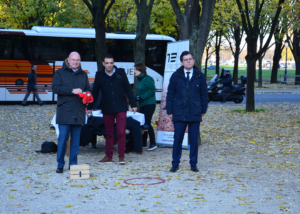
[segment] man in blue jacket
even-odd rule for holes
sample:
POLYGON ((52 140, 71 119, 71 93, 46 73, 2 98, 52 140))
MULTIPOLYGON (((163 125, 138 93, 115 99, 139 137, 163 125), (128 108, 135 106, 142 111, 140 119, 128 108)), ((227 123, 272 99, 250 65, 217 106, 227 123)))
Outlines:
POLYGON ((221 92, 223 101, 221 102, 225 103, 226 101, 226 96, 228 92, 229 92, 232 87, 232 78, 230 74, 230 72, 230 71, 228 70, 224 71, 224 77, 218 82, 223 84, 222 92, 221 92))
POLYGON ((188 127, 188 133, 190 141, 190 160, 191 170, 195 172, 199 171, 197 167, 198 153, 198 138, 200 123, 207 110, 208 98, 206 79, 205 75, 194 65, 195 61, 191 53, 187 51, 183 51, 180 57, 182 66, 177 71, 172 74, 168 88, 166 106, 167 113, 172 119, 174 126, 174 138, 172 160, 172 167, 169 172, 175 172, 179 169, 179 165, 182 151, 182 144, 187 125, 188 127))

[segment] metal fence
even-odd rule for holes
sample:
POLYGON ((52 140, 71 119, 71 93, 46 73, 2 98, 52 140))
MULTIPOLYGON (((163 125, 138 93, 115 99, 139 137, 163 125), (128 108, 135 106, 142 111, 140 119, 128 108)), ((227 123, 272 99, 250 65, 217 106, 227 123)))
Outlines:
POLYGON ((300 75, 280 75, 280 83, 285 84, 293 84, 297 83, 295 82, 300 83, 300 81, 296 81, 296 77, 300 78, 300 75))

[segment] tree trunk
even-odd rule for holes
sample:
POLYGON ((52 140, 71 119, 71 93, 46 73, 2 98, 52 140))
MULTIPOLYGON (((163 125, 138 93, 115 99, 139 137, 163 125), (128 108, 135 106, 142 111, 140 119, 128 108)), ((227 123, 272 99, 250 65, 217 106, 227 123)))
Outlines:
POLYGON ((207 78, 207 67, 209 56, 209 48, 206 48, 206 53, 205 66, 205 75, 207 78))
MULTIPOLYGON (((296 64, 295 75, 300 75, 300 37, 300 30, 298 29, 297 29, 293 31, 293 54, 295 61, 296 64)), ((296 77, 295 80, 295 84, 300 85, 300 77, 296 77)))
POLYGON ((246 110, 252 112, 255 110, 254 87, 255 78, 256 68, 256 63, 257 59, 255 55, 256 55, 257 47, 257 38, 255 35, 254 38, 246 39, 247 40, 247 49, 248 49, 246 58, 247 64, 247 76, 246 101, 246 110))
POLYGON ((263 57, 260 57, 259 60, 259 68, 258 83, 258 88, 262 88, 262 63, 263 57))
MULTIPOLYGON (((258 79, 258 88, 262 88, 262 64, 263 56, 260 56, 259 59, 259 70, 258 74, 259 72, 258 79)), ((264 36, 262 32, 259 34, 260 44, 260 50, 262 49, 262 45, 264 37, 264 36)))
MULTIPOLYGON (((187 0, 186 2, 185 11, 186 12, 182 13, 178 4, 177 0, 170 0, 172 7, 176 16, 176 20, 178 24, 179 32, 179 40, 185 40, 190 39, 190 28, 191 14, 197 11, 193 11, 195 0, 187 0)), ((198 14, 198 20, 199 18, 200 11, 198 14)))
POLYGON ((283 38, 276 38, 275 43, 275 47, 273 59, 273 65, 272 70, 270 83, 278 83, 278 69, 280 61, 283 48, 282 49, 282 44, 283 38))
POLYGON ((140 62, 145 64, 145 48, 147 32, 148 32, 150 26, 149 23, 150 15, 153 6, 154 0, 150 0, 148 7, 147 5, 147 1, 145 0, 140 0, 140 2, 136 0, 137 8, 137 26, 136 37, 133 43, 134 59, 135 63, 139 63, 140 62))
MULTIPOLYGON (((234 55, 234 64, 233 77, 234 85, 238 84, 238 72, 239 56, 239 52, 236 51, 234 55)), ((238 46, 237 49, 239 49, 238 46)))
POLYGON ((234 31, 235 45, 236 47, 234 55, 234 62, 233 77, 233 81, 235 85, 238 84, 238 70, 239 56, 240 52, 241 36, 240 38, 241 30, 240 25, 239 25, 234 28, 236 30, 234 31))
MULTIPOLYGON (((193 55, 195 59, 195 65, 201 70, 202 54, 200 59, 199 57, 199 51, 196 44, 200 43, 199 42, 199 35, 197 30, 199 27, 199 17, 201 10, 200 6, 199 1, 195 0, 194 3, 192 10, 191 8, 191 13, 189 26, 190 30, 190 35, 189 50, 193 55)), ((206 44, 206 41, 205 42, 206 44)))
POLYGON ((98 14, 94 19, 94 23, 96 36, 95 45, 95 54, 97 62, 97 67, 98 71, 103 69, 102 61, 107 52, 106 42, 105 27, 105 22, 103 18, 101 17, 103 16, 102 14, 98 14))
POLYGON ((105 20, 108 13, 113 4, 114 4, 115 0, 111 0, 108 6, 106 8, 107 0, 100 1, 94 0, 91 1, 87 0, 83 0, 83 1, 86 5, 90 11, 93 17, 93 22, 95 29, 95 35, 96 37, 94 46, 95 48, 95 55, 97 62, 97 67, 98 71, 103 69, 102 61, 107 52, 106 41, 106 37, 105 33, 106 27, 105 20))
MULTIPOLYGON (((137 24, 136 37, 134 41, 133 40, 133 45, 134 59, 135 63, 144 63, 145 65, 145 55, 146 37, 150 26, 149 24, 150 16, 152 9, 154 1, 155 0, 150 0, 148 7, 147 5, 147 1, 145 0, 135 0, 135 2, 137 6, 137 24)), ((134 81, 133 94, 136 94, 137 77, 134 77, 134 81)))
MULTIPOLYGON (((212 22, 214 9, 215 7, 216 0, 202 0, 202 10, 201 19, 199 24, 200 25, 190 30, 197 31, 197 35, 198 39, 197 38, 197 43, 193 44, 190 41, 190 49, 192 44, 196 48, 191 50, 196 52, 192 52, 195 58, 195 62, 196 66, 200 69, 201 67, 201 63, 203 54, 206 44, 207 40, 210 30, 212 22)), ((197 2, 194 4, 199 4, 199 1, 195 0, 197 2)))
POLYGON ((216 73, 218 76, 219 78, 220 62, 220 51, 221 43, 222 31, 217 31, 216 34, 216 43, 215 47, 216 51, 216 73))

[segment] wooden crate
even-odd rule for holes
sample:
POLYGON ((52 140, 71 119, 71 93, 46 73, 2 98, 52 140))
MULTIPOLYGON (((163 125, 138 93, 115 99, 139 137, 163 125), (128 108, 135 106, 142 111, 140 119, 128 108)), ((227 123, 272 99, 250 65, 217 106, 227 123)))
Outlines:
POLYGON ((89 179, 90 177, 89 169, 89 165, 85 164, 81 165, 71 165, 70 168, 70 178, 73 179, 89 179))

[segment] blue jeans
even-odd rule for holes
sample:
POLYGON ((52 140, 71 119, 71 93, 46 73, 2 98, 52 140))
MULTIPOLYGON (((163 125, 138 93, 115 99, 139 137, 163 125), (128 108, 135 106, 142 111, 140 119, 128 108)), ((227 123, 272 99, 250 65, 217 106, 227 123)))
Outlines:
POLYGON ((173 158, 172 165, 175 166, 175 167, 179 165, 182 152, 182 145, 184 136, 186 129, 187 125, 188 127, 188 133, 190 141, 190 165, 193 166, 197 165, 198 155, 198 137, 200 125, 200 122, 173 122, 174 126, 174 140, 173 147, 172 160, 173 158))
POLYGON ((65 164, 64 155, 65 157, 66 147, 66 143, 69 137, 69 133, 71 133, 70 150, 69 166, 70 165, 77 165, 77 156, 79 152, 80 140, 80 134, 82 126, 80 125, 59 125, 59 129, 58 146, 57 156, 58 168, 63 168, 65 164))

